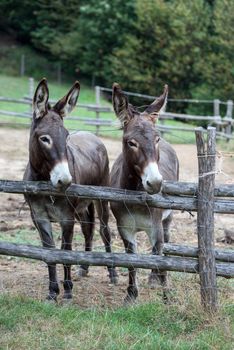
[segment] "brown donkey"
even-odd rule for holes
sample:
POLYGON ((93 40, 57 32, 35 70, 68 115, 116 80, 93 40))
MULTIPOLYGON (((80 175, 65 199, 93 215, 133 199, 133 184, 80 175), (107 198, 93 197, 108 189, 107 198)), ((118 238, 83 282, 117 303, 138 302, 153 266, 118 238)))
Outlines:
MULTIPOLYGON (((49 94, 47 82, 44 78, 37 87, 33 100, 33 116, 29 144, 29 161, 24 176, 24 180, 36 181, 40 180, 51 181, 54 187, 64 190, 73 182, 77 184, 87 185, 108 186, 109 182, 109 162, 105 145, 94 135, 87 132, 77 132, 69 135, 63 124, 63 118, 75 107, 79 94, 80 86, 77 81, 67 94, 51 108, 48 102, 49 94)), ((51 222, 56 221, 60 223, 62 234, 62 249, 71 250, 75 217, 80 223, 85 239, 85 251, 91 251, 92 245, 94 222, 94 203, 90 200, 82 200, 75 198, 60 197, 27 195, 26 199, 30 207, 32 219, 40 234, 41 240, 44 247, 53 248, 55 244, 53 239, 51 222)), ((104 201, 97 201, 96 206, 100 222, 100 233, 107 252, 111 252, 111 238, 108 223, 109 216, 108 203, 104 201)), ((49 292, 48 299, 56 301, 59 291, 59 287, 56 272, 56 265, 48 265, 49 277, 49 292)), ((64 299, 72 299, 71 266, 64 264, 64 299)), ((117 278, 115 269, 109 267, 109 274, 111 282, 115 283, 117 278)), ((88 266, 80 266, 80 275, 85 275, 88 270, 88 266)))
MULTIPOLYGON (((145 191, 152 195, 160 192, 163 180, 178 180, 179 167, 177 157, 175 152, 170 145, 165 140, 161 139, 155 127, 155 122, 160 111, 166 103, 168 91, 168 87, 166 85, 162 95, 149 105, 143 113, 139 113, 128 101, 126 97, 121 90, 120 86, 116 82, 113 86, 113 105, 116 115, 119 119, 122 125, 123 131, 122 152, 114 163, 111 173, 111 186, 123 189, 145 191)), ((172 218, 172 211, 159 209, 121 203, 117 203, 111 202, 111 208, 116 219, 119 233, 124 243, 125 249, 127 253, 136 253, 136 243, 135 236, 138 231, 146 231, 152 246, 152 253, 162 255, 163 243, 169 241, 169 228, 172 218)), ((137 298, 138 292, 136 281, 136 270, 133 268, 129 268, 129 284, 125 301, 129 302, 133 301, 137 298)), ((158 279, 165 288, 166 286, 166 273, 155 270, 152 270, 149 279, 149 283, 153 286, 158 279)), ((166 292, 164 288, 164 297, 166 300, 166 292)))

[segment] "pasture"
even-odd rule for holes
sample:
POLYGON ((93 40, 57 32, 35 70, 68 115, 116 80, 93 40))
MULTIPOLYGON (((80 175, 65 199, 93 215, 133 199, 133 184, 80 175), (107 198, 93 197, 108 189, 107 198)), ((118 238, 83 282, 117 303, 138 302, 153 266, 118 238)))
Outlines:
MULTIPOLYGON (((72 268, 74 285, 72 306, 62 309, 62 297, 58 301, 59 308, 42 302, 46 297, 48 280, 46 264, 20 258, 0 257, 0 262, 1 324, 3 335, 0 347, 16 349, 27 348, 44 349, 126 349, 157 348, 168 349, 172 348, 183 349, 229 349, 232 341, 232 333, 233 281, 218 277, 218 286, 220 311, 216 317, 208 317, 200 308, 199 276, 180 273, 170 273, 170 284, 173 303, 169 305, 162 305, 162 289, 152 290, 147 283, 149 271, 141 270, 138 275, 139 293, 137 305, 126 309, 122 308, 128 276, 127 268, 118 268, 119 282, 117 286, 110 285, 105 267, 91 267, 88 277, 80 280, 76 275, 77 266, 72 268), (25 322, 26 328, 22 326, 25 322)), ((40 245, 39 236, 32 223, 29 211, 22 195, 1 194, 0 205, 0 240, 12 242, 40 245)), ((21 180, 28 158, 28 147, 29 129, 0 127, 1 146, 0 171, 0 179, 21 180)), ((171 243, 197 245, 196 224, 196 214, 175 211, 171 231, 171 243)), ((195 144, 174 144, 180 163, 180 181, 197 182, 197 159, 195 144)), ((227 149, 226 145, 218 145, 218 150, 216 183, 233 183, 234 169, 234 162, 231 156, 232 144, 230 142, 227 149)), ((234 218, 230 215, 215 214, 215 239, 220 240, 224 235, 224 230, 234 228, 234 218)), ((121 148, 121 141, 115 137, 101 137, 108 151, 111 166, 119 153, 121 148)), ((122 241, 118 236, 114 219, 111 217, 110 225, 113 236, 113 252, 124 252, 122 241)), ((150 247, 146 235, 139 234, 137 237, 138 253, 150 253, 150 247)), ((78 224, 76 224, 73 247, 76 250, 83 250, 84 241, 78 224)), ((103 244, 97 230, 94 239, 94 251, 103 251, 103 244)), ((56 247, 61 246, 61 237, 58 224, 53 224, 56 247)), ((216 247, 231 247, 221 242, 216 242, 216 247)), ((63 278, 62 269, 59 265, 59 280, 63 278)))

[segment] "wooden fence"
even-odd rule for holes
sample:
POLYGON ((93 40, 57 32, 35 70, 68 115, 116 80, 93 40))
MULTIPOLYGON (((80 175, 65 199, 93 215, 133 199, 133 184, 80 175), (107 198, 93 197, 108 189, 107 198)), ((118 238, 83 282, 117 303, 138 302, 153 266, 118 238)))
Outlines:
MULTIPOLYGON (((178 113, 165 112, 161 113, 158 126, 157 127, 162 134, 175 131, 194 132, 196 128, 183 126, 173 126, 164 124, 164 120, 178 120, 192 122, 192 121, 201 122, 205 121, 217 128, 217 136, 224 138, 227 140, 234 139, 233 132, 234 123, 233 114, 233 101, 223 102, 217 99, 213 100, 191 100, 185 99, 181 100, 169 99, 171 101, 181 101, 199 103, 212 103, 214 112, 213 116, 206 116, 190 115, 178 113), (224 103, 227 107, 226 115, 222 118, 220 114, 220 105, 224 103)), ((99 135, 101 127, 115 127, 115 118, 101 118, 101 115, 114 112, 111 106, 105 106, 101 105, 101 93, 106 92, 110 93, 112 90, 104 87, 96 86, 95 89, 96 104, 78 104, 78 109, 86 109, 86 111, 95 113, 95 117, 72 116, 65 119, 84 123, 85 125, 94 126, 96 134, 99 135)), ((28 112, 19 112, 4 110, 0 109, 0 115, 19 118, 30 119, 32 118, 31 107, 32 99, 34 91, 34 79, 29 77, 29 91, 28 96, 20 99, 9 98, 0 96, 0 103, 3 102, 29 105, 28 112)), ((136 93, 124 92, 129 95, 140 97, 146 99, 152 100, 156 97, 136 93)), ((3 121, 0 121, 2 125, 11 124, 3 121)), ((51 104, 57 101, 50 100, 51 104)))
POLYGON ((161 208, 178 210, 197 211, 198 248, 168 244, 164 245, 164 256, 138 255, 111 253, 104 253, 68 252, 55 249, 48 249, 37 247, 13 244, 6 242, 0 242, 0 254, 26 257, 44 261, 48 263, 85 264, 106 266, 141 267, 139 268, 187 272, 192 273, 199 273, 201 284, 201 298, 202 304, 207 311, 215 311, 217 307, 217 291, 216 276, 221 276, 229 278, 234 278, 234 251, 214 249, 214 212, 234 214, 234 185, 222 185, 215 188, 215 159, 216 155, 215 144, 215 128, 209 126, 207 134, 207 142, 204 138, 204 132, 201 128, 197 128, 196 133, 199 173, 198 184, 184 183, 165 183, 161 194, 151 196, 145 192, 132 191, 102 187, 71 185, 65 193, 54 189, 50 183, 44 182, 32 182, 0 180, 0 192, 11 193, 30 193, 36 195, 64 196, 114 201, 123 201, 127 203, 161 208))

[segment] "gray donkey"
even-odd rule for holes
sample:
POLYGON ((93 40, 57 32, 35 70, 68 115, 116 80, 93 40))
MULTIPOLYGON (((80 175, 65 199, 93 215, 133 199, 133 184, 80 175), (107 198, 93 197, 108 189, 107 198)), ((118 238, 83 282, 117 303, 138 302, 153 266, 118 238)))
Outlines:
MULTIPOLYGON (((29 161, 24 176, 24 180, 39 181, 51 181, 54 187, 64 190, 72 183, 86 185, 109 186, 109 161, 105 145, 94 135, 87 132, 77 132, 70 135, 63 124, 63 118, 75 107, 79 94, 80 86, 77 81, 67 94, 52 107, 48 104, 49 93, 47 82, 44 78, 37 87, 33 100, 33 116, 30 134, 29 149, 29 161)), ((55 247, 52 232, 51 222, 59 221, 62 232, 62 249, 71 250, 75 219, 79 220, 85 239, 85 251, 91 251, 94 226, 94 203, 90 200, 82 200, 78 198, 54 197, 42 195, 27 195, 26 199, 30 207, 32 220, 39 232, 43 246, 49 248, 55 247)), ((107 252, 111 252, 111 237, 108 225, 109 214, 108 203, 104 201, 97 201, 96 206, 100 224, 100 233, 107 252)), ((56 271, 56 265, 48 265, 49 277, 49 292, 48 299, 56 301, 59 293, 59 288, 56 271)), ((64 265, 64 299, 71 299, 73 284, 71 280, 71 265, 64 265)), ((115 283, 117 279, 115 268, 108 268, 111 282, 115 283)), ((80 266, 80 276, 87 274, 88 266, 80 266)))
MULTIPOLYGON (((168 87, 165 86, 163 94, 150 105, 146 109, 143 113, 139 113, 136 108, 129 104, 119 85, 115 83, 113 86, 113 104, 114 110, 122 125, 123 132, 122 147, 122 152, 114 163, 111 173, 111 186, 117 188, 133 190, 145 191, 150 194, 154 194, 160 192, 163 180, 169 180, 174 181, 178 180, 179 168, 178 160, 175 152, 168 142, 161 138, 155 126, 155 122, 160 111, 166 103, 168 91, 168 87)), ((169 241, 169 228, 172 218, 172 211, 127 204, 111 202, 111 208, 116 220, 119 233, 122 239, 127 253, 136 253, 136 242, 135 237, 137 232, 142 231, 146 231, 152 246, 152 253, 162 255, 163 243, 169 241)), ((136 270, 133 268, 129 268, 129 284, 125 301, 130 302, 134 301, 138 295, 138 290, 136 282, 136 270)), ((156 280, 159 280, 163 286, 166 286, 166 273, 161 271, 152 270, 149 279, 151 285, 155 284, 156 280)), ((167 298, 164 287, 164 298, 167 298)))

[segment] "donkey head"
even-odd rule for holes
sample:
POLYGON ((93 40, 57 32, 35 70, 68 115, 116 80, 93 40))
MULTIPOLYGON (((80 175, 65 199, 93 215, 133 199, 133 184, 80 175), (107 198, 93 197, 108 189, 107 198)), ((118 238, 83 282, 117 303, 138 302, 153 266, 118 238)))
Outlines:
POLYGON ((165 86, 163 94, 159 97, 150 105, 146 109, 143 113, 138 112, 136 108, 129 104, 127 98, 123 93, 119 85, 115 83, 113 85, 113 104, 114 110, 122 125, 123 131, 123 148, 124 166, 127 167, 132 177, 137 177, 141 179, 144 189, 150 194, 158 193, 161 189, 162 181, 163 180, 158 167, 159 156, 160 158, 158 143, 160 138, 155 128, 155 123, 159 113, 164 107, 166 103, 168 92, 168 87, 166 84, 165 86))
POLYGON ((80 87, 79 83, 77 81, 67 94, 52 107, 48 104, 49 92, 46 79, 43 79, 38 85, 33 98, 33 119, 31 129, 29 145, 29 158, 31 167, 38 180, 51 180, 52 184, 57 188, 62 187, 66 187, 71 184, 72 178, 69 169, 68 164, 66 144, 68 133, 63 124, 63 119, 75 106, 79 95, 80 87))

